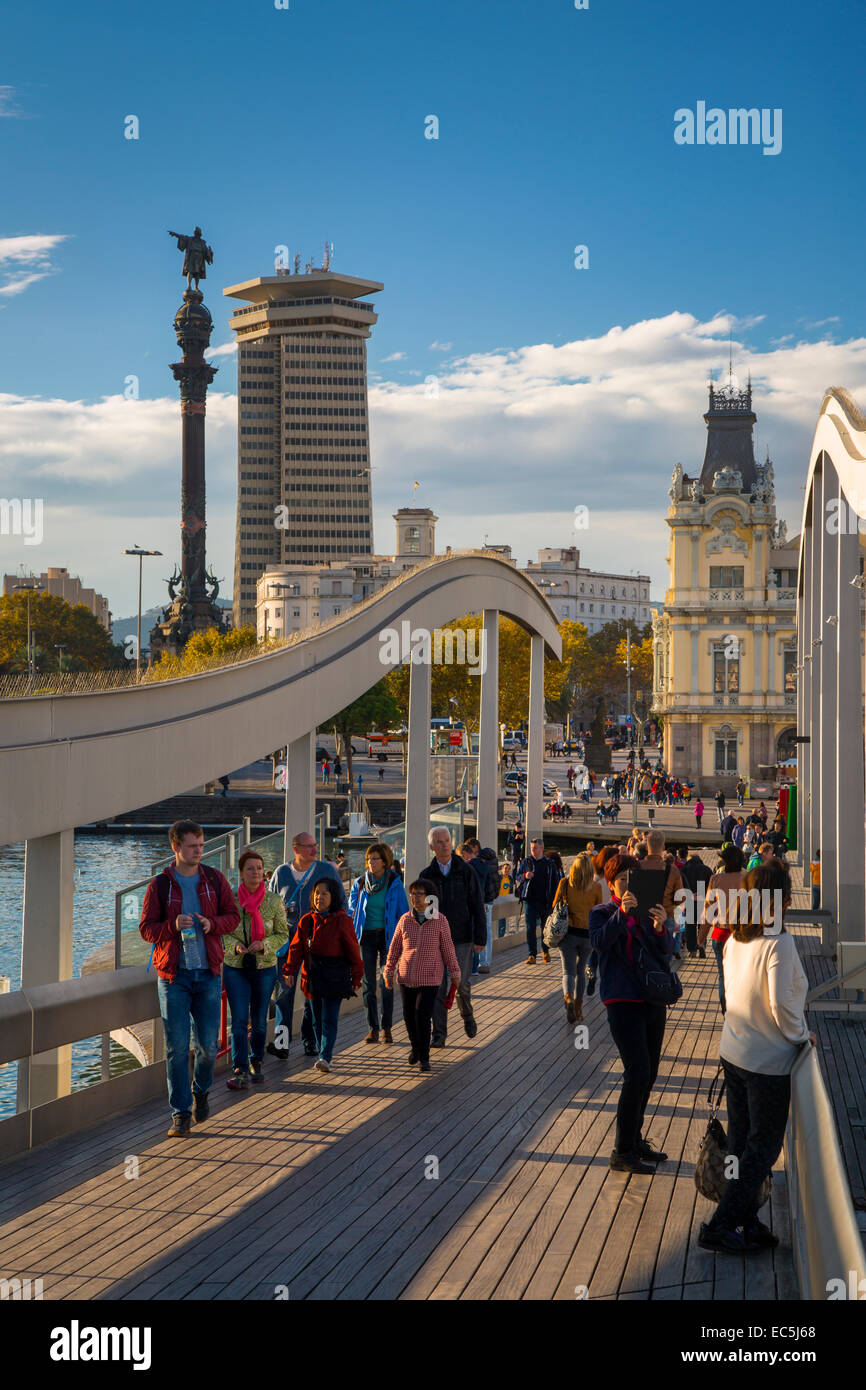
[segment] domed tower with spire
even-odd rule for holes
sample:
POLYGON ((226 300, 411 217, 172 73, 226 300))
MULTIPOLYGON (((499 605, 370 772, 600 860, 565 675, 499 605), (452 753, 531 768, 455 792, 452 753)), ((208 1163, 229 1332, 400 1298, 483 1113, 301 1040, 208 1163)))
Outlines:
POLYGON ((777 765, 789 751, 794 734, 796 649, 795 622, 797 544, 786 540, 784 524, 776 520, 774 470, 768 451, 763 463, 755 461, 751 379, 742 387, 730 366, 725 384, 708 383, 707 436, 702 468, 692 477, 676 464, 669 493, 670 579, 663 611, 654 618, 654 714, 662 729, 664 766, 675 775, 692 780, 704 796, 721 788, 729 797, 740 778, 756 787, 773 785, 777 765))

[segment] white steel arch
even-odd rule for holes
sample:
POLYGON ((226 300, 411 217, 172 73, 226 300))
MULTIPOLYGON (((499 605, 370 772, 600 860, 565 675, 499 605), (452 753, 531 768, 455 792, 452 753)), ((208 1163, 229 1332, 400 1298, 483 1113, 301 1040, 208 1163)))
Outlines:
POLYGON ((470 612, 502 612, 523 626, 541 649, 558 658, 562 648, 553 610, 534 584, 509 563, 486 553, 450 555, 411 571, 395 585, 308 639, 240 664, 158 684, 83 695, 45 695, 0 703, 0 844, 51 835, 175 795, 204 782, 230 766, 242 766, 268 749, 294 743, 370 688, 386 671, 379 634, 406 621, 431 630, 470 612))
POLYGON ((816 848, 820 848, 822 867, 822 904, 840 924, 844 940, 866 940, 866 870, 864 820, 864 684, 861 559, 866 537, 866 418, 847 390, 832 387, 825 393, 812 445, 806 487, 801 534, 798 585, 798 734, 811 740, 798 746, 798 836, 804 869, 816 848))

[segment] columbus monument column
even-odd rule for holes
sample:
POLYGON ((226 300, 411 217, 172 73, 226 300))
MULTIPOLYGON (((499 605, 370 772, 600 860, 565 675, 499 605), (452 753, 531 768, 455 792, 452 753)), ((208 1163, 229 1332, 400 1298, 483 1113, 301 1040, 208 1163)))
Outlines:
POLYGON ((218 581, 206 565, 205 445, 206 392, 218 369, 205 362, 204 353, 209 346, 213 323, 198 286, 199 280, 206 277, 206 265, 213 263, 213 252, 203 239, 198 226, 190 236, 170 232, 185 255, 182 272, 188 283, 173 325, 183 354, 180 362, 169 365, 180 386, 182 430, 181 527, 181 564, 168 581, 170 604, 149 636, 152 659, 165 652, 178 655, 193 632, 225 627, 223 615, 215 602, 219 589, 218 581))

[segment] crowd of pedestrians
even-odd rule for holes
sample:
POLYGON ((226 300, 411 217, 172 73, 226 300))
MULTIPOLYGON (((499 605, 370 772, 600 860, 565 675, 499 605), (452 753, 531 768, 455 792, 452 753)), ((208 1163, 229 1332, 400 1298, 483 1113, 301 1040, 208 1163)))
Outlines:
MULTIPOLYGON (((493 904, 501 888, 510 888, 521 901, 529 968, 558 948, 566 1023, 581 1025, 585 1001, 597 990, 622 1067, 610 1169, 649 1176, 666 1157, 645 1132, 646 1107, 658 1074, 669 1008, 683 991, 672 962, 681 957, 681 935, 689 958, 703 959, 708 941, 715 960, 723 1028, 719 1053, 727 1087, 728 1153, 739 1161, 715 1213, 699 1230, 703 1248, 745 1255, 778 1242, 758 1218, 762 1186, 781 1149, 790 1098, 790 1070, 801 1046, 816 1041, 805 1024, 806 977, 783 919, 791 900, 784 821, 777 816, 770 831, 764 803, 748 816, 729 811, 721 789, 714 795, 723 843, 713 869, 695 847, 682 856, 666 851, 662 830, 634 830, 626 843, 582 850, 565 873, 560 855, 518 824, 507 838, 503 871, 496 853, 471 838, 455 849, 448 828, 435 825, 429 832, 430 862, 407 890, 388 844, 371 843, 347 896, 338 866, 318 857, 314 835, 302 830, 292 839, 292 857, 266 880, 264 858, 252 847, 240 855, 236 893, 222 873, 202 863, 204 831, 192 821, 178 821, 168 832, 174 860, 146 888, 140 922, 141 937, 151 945, 164 1033, 171 1137, 183 1137, 207 1117, 219 1037, 223 987, 231 1017, 231 1068, 225 1085, 234 1092, 262 1084, 269 1015, 274 1018, 274 1040, 266 1049, 281 1062, 289 1057, 297 985, 304 998, 300 1040, 318 1072, 333 1070, 342 1001, 362 990, 369 1046, 394 1044, 394 990, 399 987, 410 1065, 431 1072, 431 1051, 447 1044, 449 1011, 454 1003, 468 1039, 479 1033, 470 989, 473 975, 491 969, 493 904)), ((646 768, 633 773, 638 798, 679 797, 683 789, 646 768)), ((814 909, 820 905, 820 851, 815 849, 810 867, 814 909)), ((627 790, 628 775, 604 786, 612 797, 627 790)), ((694 808, 698 827, 704 807, 699 797, 694 808)))

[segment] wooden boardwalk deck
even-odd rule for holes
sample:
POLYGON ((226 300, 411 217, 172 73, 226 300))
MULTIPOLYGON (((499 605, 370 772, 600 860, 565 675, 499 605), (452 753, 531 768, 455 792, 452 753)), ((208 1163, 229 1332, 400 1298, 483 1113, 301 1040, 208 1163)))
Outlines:
POLYGON ((266 1087, 235 1095, 216 1081, 211 1118, 185 1142, 166 1139, 168 1107, 154 1102, 6 1163, 0 1170, 0 1277, 42 1278, 45 1299, 275 1299, 277 1292, 294 1299, 575 1299, 645 1299, 797 1299, 788 1235, 784 1171, 777 1171, 769 1219, 782 1238, 780 1249, 745 1261, 700 1251, 693 1238, 711 1205, 695 1194, 693 1163, 706 1120, 705 1092, 717 1058, 719 1019, 712 960, 683 962, 684 997, 671 1013, 659 1077, 648 1107, 648 1133, 671 1155, 651 1179, 615 1174, 607 1169, 620 1069, 597 997, 588 1006, 589 1047, 578 1051, 562 1010, 557 963, 529 968, 517 948, 494 958, 494 973, 475 981, 479 1034, 470 1043, 455 1015, 446 1049, 436 1052, 429 1077, 408 1068, 401 1024, 393 1048, 364 1046, 362 1014, 344 1020, 332 1075, 322 1078, 301 1058, 282 1066, 268 1058, 266 1087))

